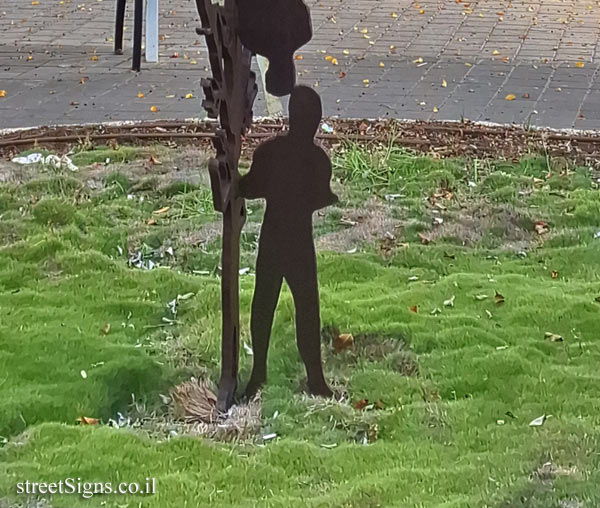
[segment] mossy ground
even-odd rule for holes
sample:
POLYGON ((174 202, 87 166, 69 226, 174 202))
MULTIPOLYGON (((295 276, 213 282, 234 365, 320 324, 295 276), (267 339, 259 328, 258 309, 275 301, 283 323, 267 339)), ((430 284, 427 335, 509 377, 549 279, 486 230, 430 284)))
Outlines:
MULTIPOLYGON (((319 254, 325 368, 329 379, 347 397, 339 403, 302 396, 303 371, 295 347, 292 300, 288 290, 282 294, 273 333, 268 384, 262 393, 262 435, 275 433, 278 437, 261 445, 244 442, 229 444, 188 437, 161 439, 130 429, 115 430, 103 424, 120 413, 160 417, 165 410, 158 395, 193 374, 217 380, 219 355, 219 216, 213 212, 205 179, 189 177, 197 167, 182 168, 181 158, 163 148, 80 151, 76 174, 3 164, 0 188, 0 396, 0 507, 28 501, 15 490, 18 481, 56 481, 70 477, 102 482, 139 481, 155 476, 159 493, 150 497, 53 496, 51 506, 214 506, 591 507, 600 505, 600 301, 600 199, 597 172, 590 168, 565 166, 535 155, 517 162, 437 160, 386 146, 350 146, 334 153, 335 190, 341 196, 340 204, 317 215, 315 228, 319 254), (329 339, 338 332, 354 334, 355 346, 336 354, 329 339), (76 427, 77 417, 99 417, 100 425, 76 427), (542 427, 530 427, 529 421, 548 414, 542 427), (189 292, 174 312, 167 303, 189 292), (560 335, 563 341, 552 341, 545 333, 560 335)), ((247 343, 253 267, 262 204, 251 202, 243 239, 241 287, 242 341, 247 343)), ((251 358, 242 352, 241 382, 248 378, 251 358)), ((196 162, 204 156, 188 151, 186 157, 196 162)))

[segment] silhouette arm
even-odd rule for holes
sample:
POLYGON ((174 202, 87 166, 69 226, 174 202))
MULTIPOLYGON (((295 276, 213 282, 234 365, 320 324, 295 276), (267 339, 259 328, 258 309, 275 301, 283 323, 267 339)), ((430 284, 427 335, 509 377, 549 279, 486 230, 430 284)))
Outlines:
POLYGON ((319 149, 319 164, 317 165, 316 186, 319 190, 315 196, 314 206, 315 210, 321 209, 336 203, 339 201, 338 196, 333 193, 330 187, 330 183, 332 175, 332 167, 328 155, 321 149, 319 149))
POLYGON ((255 199, 265 197, 266 193, 267 177, 266 173, 267 165, 263 151, 259 146, 255 151, 250 169, 247 174, 241 177, 239 184, 239 195, 246 199, 255 199))

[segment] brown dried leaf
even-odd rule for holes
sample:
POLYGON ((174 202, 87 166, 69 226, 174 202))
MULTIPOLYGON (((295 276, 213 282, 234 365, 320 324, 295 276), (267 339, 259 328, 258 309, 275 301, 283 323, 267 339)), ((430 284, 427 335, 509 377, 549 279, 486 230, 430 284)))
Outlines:
POLYGON ((505 297, 497 291, 495 291, 494 300, 494 301, 496 305, 500 305, 504 303, 505 301, 505 297))
POLYGON ((361 410, 365 408, 368 404, 368 400, 366 399, 362 399, 357 401, 353 404, 354 409, 359 410, 361 410))
POLYGON ((340 352, 353 346, 354 340, 353 335, 349 333, 344 333, 339 335, 333 340, 333 345, 335 352, 340 352))

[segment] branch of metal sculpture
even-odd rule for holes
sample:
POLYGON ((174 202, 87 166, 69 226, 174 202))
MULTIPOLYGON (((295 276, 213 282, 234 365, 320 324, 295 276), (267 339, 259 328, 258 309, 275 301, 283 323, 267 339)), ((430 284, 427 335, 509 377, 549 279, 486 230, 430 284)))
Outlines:
POLYGON ((239 337, 239 251, 241 230, 245 220, 244 200, 237 195, 239 174, 238 169, 243 134, 252 122, 252 107, 257 91, 254 74, 250 69, 252 53, 243 47, 237 33, 237 9, 235 0, 225 0, 224 5, 215 5, 209 0, 195 0, 203 24, 197 33, 205 35, 213 78, 203 79, 201 83, 205 94, 203 105, 210 118, 219 118, 220 128, 216 130, 213 143, 217 153, 215 158, 209 161, 209 171, 214 205, 215 209, 223 214, 222 253, 222 332, 221 375, 217 399, 217 410, 226 411, 233 402, 237 384, 239 337))

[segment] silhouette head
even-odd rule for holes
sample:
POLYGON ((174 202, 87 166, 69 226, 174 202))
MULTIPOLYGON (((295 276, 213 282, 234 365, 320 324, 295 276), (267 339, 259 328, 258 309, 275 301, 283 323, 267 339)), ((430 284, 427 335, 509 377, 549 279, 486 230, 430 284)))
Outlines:
POLYGON ((289 126, 291 135, 312 140, 317 132, 322 116, 322 107, 320 97, 316 91, 309 87, 305 86, 296 86, 292 91, 289 102, 289 126))

